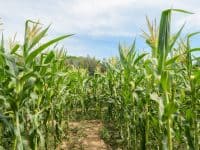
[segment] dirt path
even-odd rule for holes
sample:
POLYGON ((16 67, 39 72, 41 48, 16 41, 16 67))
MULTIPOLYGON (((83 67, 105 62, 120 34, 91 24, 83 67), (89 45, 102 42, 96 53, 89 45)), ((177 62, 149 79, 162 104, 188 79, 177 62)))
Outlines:
POLYGON ((108 150, 111 148, 108 148, 108 147, 100 137, 100 131, 102 127, 102 123, 99 121, 95 120, 91 120, 89 121, 71 122, 69 124, 70 130, 69 135, 69 139, 65 141, 59 146, 58 150, 108 150))

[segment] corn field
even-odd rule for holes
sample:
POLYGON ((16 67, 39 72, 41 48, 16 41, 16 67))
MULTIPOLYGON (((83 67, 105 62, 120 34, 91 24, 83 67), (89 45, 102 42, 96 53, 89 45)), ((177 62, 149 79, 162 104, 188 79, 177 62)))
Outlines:
POLYGON ((67 55, 64 49, 56 48, 56 43, 62 40, 69 38, 72 34, 61 36, 48 41, 42 39, 46 37, 49 27, 43 28, 40 23, 29 20, 25 22, 25 31, 23 43, 12 40, 6 43, 2 34, 0 45, 0 149, 10 150, 43 149, 55 149, 61 142, 63 138, 68 136, 66 131, 69 127, 69 120, 98 118, 103 122, 106 131, 117 147, 112 149, 137 150, 171 150, 175 149, 179 150, 200 150, 200 57, 194 55, 200 48, 191 46, 192 37, 197 36, 199 32, 190 33, 183 37, 181 35, 184 25, 175 33, 171 34, 171 21, 172 13, 176 12, 184 15, 188 15, 192 13, 183 10, 175 9, 169 9, 163 11, 158 25, 147 18, 147 23, 148 31, 143 31, 142 35, 149 47, 150 52, 142 53, 136 49, 136 41, 130 47, 119 45, 119 57, 114 57, 102 62, 106 69, 103 73, 100 68, 96 67, 94 74, 90 74, 87 69, 75 67, 66 63, 67 55))

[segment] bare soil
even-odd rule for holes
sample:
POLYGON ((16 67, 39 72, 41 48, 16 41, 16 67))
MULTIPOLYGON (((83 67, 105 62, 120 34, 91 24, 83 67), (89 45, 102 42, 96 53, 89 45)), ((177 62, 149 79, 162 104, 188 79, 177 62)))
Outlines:
POLYGON ((69 125, 69 136, 68 140, 63 141, 61 145, 56 149, 60 150, 110 150, 111 148, 107 145, 105 143, 100 137, 100 131, 103 126, 101 122, 97 120, 83 120, 85 121, 75 122, 70 122, 69 125))

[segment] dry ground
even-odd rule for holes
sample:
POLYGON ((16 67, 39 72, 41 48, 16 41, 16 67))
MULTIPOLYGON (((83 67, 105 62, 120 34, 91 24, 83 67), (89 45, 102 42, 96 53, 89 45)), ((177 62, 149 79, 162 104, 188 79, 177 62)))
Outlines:
POLYGON ((109 146, 106 145, 104 141, 100 138, 100 131, 102 127, 102 123, 100 121, 96 120, 88 120, 90 121, 85 120, 84 121, 76 122, 70 122, 69 125, 70 130, 69 135, 69 139, 62 142, 62 144, 56 149, 61 150, 110 150, 109 146))

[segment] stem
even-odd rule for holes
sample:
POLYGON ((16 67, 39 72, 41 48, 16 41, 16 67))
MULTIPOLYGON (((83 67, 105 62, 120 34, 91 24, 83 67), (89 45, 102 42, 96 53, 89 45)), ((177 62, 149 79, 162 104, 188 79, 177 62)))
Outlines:
MULTIPOLYGON (((171 117, 171 115, 170 115, 167 120, 167 135, 168 139, 167 137, 168 143, 168 150, 172 150, 172 139, 171 126, 172 122, 171 117)), ((167 92, 165 92, 166 104, 170 103, 169 102, 169 98, 167 92)))
POLYGON ((17 112, 15 112, 15 126, 16 124, 15 136, 13 149, 15 150, 18 149, 23 150, 23 145, 22 141, 20 128, 19 117, 19 113, 17 112))

